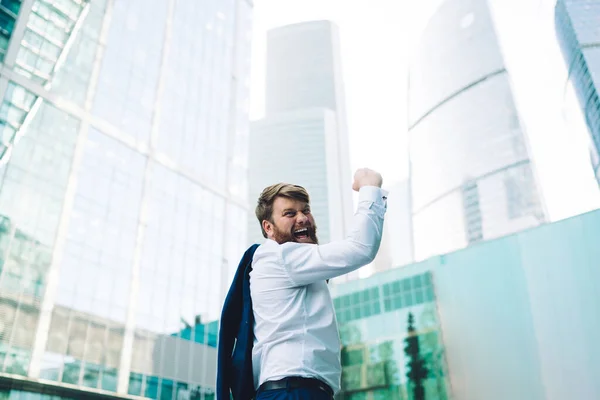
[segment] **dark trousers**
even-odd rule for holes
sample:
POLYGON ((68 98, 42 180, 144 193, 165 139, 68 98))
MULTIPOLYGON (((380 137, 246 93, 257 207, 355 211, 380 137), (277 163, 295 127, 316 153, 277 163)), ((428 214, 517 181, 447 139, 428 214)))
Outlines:
POLYGON ((331 400, 334 398, 324 391, 317 388, 291 388, 289 389, 278 389, 259 391, 254 400, 331 400))

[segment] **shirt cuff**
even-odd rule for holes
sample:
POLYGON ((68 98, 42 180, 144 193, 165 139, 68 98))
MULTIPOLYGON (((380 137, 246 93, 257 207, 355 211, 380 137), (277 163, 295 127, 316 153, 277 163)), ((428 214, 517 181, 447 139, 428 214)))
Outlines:
POLYGON ((388 192, 376 186, 363 186, 359 191, 359 203, 364 201, 379 205, 386 208, 387 202, 387 198, 388 192))

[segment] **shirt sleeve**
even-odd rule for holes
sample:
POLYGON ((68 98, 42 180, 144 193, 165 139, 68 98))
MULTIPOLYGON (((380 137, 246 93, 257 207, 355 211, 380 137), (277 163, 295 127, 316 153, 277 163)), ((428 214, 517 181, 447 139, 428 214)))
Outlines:
POLYGON ((292 283, 298 286, 302 286, 339 276, 348 273, 372 262, 378 251, 382 235, 384 216, 387 206, 386 197, 388 193, 376 186, 367 186, 360 189, 357 210, 353 217, 350 231, 345 239, 322 245, 309 244, 292 242, 285 243, 280 246, 280 252, 281 261, 292 283))

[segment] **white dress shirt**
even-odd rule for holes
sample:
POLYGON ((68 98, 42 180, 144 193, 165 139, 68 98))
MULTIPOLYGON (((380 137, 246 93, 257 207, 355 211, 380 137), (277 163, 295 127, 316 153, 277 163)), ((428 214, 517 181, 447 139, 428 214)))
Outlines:
POLYGON ((254 384, 256 389, 264 382, 295 376, 318 378, 326 383, 337 393, 340 389, 341 372, 340 351, 341 346, 334 308, 326 280, 348 273, 373 261, 378 251, 382 234, 384 213, 386 209, 385 192, 378 187, 369 186, 360 188, 357 211, 354 216, 351 230, 346 239, 322 245, 291 242, 280 244, 268 239, 256 250, 250 275, 250 286, 255 321, 254 332, 253 361, 254 384))

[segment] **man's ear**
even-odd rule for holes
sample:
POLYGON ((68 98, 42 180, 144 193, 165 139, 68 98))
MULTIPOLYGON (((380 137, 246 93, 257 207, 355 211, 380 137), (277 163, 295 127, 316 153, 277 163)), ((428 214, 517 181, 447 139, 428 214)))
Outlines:
POLYGON ((273 232, 273 225, 270 221, 266 220, 263 220, 262 223, 263 230, 266 232, 268 237, 270 237, 272 232, 273 232))

